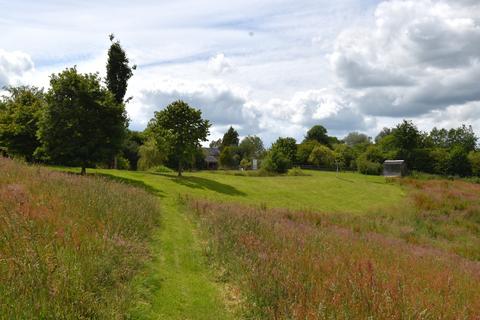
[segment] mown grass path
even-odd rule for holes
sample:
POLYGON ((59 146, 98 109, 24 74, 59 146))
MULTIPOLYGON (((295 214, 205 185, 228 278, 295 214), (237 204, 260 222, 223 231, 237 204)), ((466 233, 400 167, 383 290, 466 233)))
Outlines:
POLYGON ((225 309, 220 293, 219 286, 214 282, 212 273, 205 260, 199 240, 196 234, 194 225, 181 210, 175 198, 167 197, 162 200, 162 226, 155 236, 153 247, 154 260, 147 266, 143 276, 137 278, 136 285, 143 297, 132 313, 132 318, 145 319, 229 319, 230 317, 225 309))

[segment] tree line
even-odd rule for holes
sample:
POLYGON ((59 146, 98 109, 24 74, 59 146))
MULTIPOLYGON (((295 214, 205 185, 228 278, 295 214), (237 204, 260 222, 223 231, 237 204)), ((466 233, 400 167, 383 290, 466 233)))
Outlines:
MULTIPOLYGON (((205 168, 205 151, 200 144, 207 141, 211 124, 202 117, 201 111, 180 100, 173 102, 154 115, 143 132, 132 131, 128 129, 129 120, 124 107, 132 98, 125 98, 129 80, 137 66, 131 64, 119 41, 110 35, 111 44, 108 54, 105 79, 101 79, 98 73, 80 74, 75 66, 50 76, 50 87, 46 90, 30 86, 6 87, 7 94, 0 99, 0 155, 22 158, 26 161, 81 167, 81 173, 85 174, 87 167, 103 167, 136 170, 147 170, 161 165, 176 170, 180 176, 184 170, 205 168)), ((368 174, 381 174, 383 162, 388 159, 404 159, 408 169, 440 175, 480 176, 480 153, 477 147, 478 139, 469 125, 451 129, 434 128, 429 132, 421 132, 412 121, 405 120, 393 128, 385 128, 373 139, 362 133, 352 132, 342 139, 328 135, 326 128, 321 125, 316 125, 309 129, 300 143, 291 137, 280 137, 267 150, 259 136, 247 136, 240 140, 239 134, 233 127, 229 128, 222 138, 211 142, 209 147, 220 149, 219 162, 221 167, 227 169, 252 169, 252 159, 260 160, 262 170, 274 173, 285 173, 290 167, 307 165, 330 170, 350 170, 368 174)))

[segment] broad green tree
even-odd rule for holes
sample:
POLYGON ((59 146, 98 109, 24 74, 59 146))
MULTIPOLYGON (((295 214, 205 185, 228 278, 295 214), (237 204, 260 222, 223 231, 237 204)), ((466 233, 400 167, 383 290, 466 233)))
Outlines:
POLYGON ((314 147, 308 159, 309 162, 317 166, 329 167, 333 167, 335 163, 335 155, 333 151, 329 148, 323 145, 319 145, 314 147))
POLYGON ((328 145, 330 144, 330 140, 328 135, 327 134, 327 129, 324 127, 320 125, 316 125, 312 127, 312 128, 308 130, 306 135, 305 137, 305 141, 316 141, 324 145, 328 145))
POLYGON ((108 60, 106 68, 107 69, 106 84, 109 91, 114 95, 115 99, 118 104, 124 103, 124 99, 128 85, 128 80, 132 77, 134 68, 135 70, 137 66, 130 66, 126 53, 118 41, 114 41, 115 39, 113 33, 110 36, 111 43, 112 42, 108 52, 108 60))
POLYGON ((365 134, 357 132, 350 132, 343 140, 348 147, 353 147, 359 144, 370 144, 372 139, 365 134))
POLYGON ((158 144, 156 139, 151 136, 146 141, 143 145, 139 146, 138 151, 139 158, 138 163, 138 168, 141 170, 147 170, 153 167, 158 166, 164 163, 168 156, 167 150, 158 144))
POLYGON ((239 146, 239 152, 241 153, 242 157, 250 160, 253 159, 262 159, 265 153, 265 150, 263 142, 260 137, 256 136, 248 136, 244 138, 243 138, 239 146))
POLYGON ((297 146, 297 151, 296 158, 297 162, 301 164, 305 164, 309 163, 309 157, 315 147, 321 145, 318 141, 314 140, 308 140, 301 143, 301 144, 297 146))
POLYGON ((170 147, 170 152, 174 154, 177 164, 178 176, 181 176, 184 167, 187 162, 194 158, 196 151, 201 147, 200 142, 207 141, 207 137, 209 133, 210 124, 208 120, 202 119, 201 111, 191 107, 183 101, 179 100, 170 104, 164 109, 155 113, 155 117, 150 120, 147 130, 151 132, 155 135, 164 138, 170 147))
POLYGON ((39 137, 42 144, 41 151, 52 161, 59 164, 74 165, 81 166, 81 174, 85 174, 87 166, 111 159, 121 148, 127 124, 127 118, 123 106, 117 102, 111 92, 102 86, 98 74, 79 74, 75 68, 69 68, 58 74, 52 74, 50 81, 50 88, 47 94, 47 105, 39 126, 39 137))
POLYGON ((220 164, 223 168, 234 169, 234 168, 238 168, 239 162, 239 157, 237 153, 238 148, 234 146, 227 146, 222 149, 222 150, 219 156, 219 160, 220 164))
POLYGON ((472 174, 476 176, 480 176, 480 152, 477 152, 471 151, 468 156, 468 159, 470 163, 472 171, 472 174))
POLYGON ((19 156, 30 162, 34 160, 34 152, 40 145, 37 135, 38 127, 40 118, 45 108, 45 98, 43 90, 33 87, 22 86, 20 87, 12 87, 6 88, 9 96, 4 96, 0 102, 0 147, 4 148, 6 153, 12 156, 19 156))
POLYGON ((292 164, 296 161, 297 146, 296 141, 294 138, 290 137, 283 138, 281 137, 276 140, 272 146, 272 149, 277 149, 281 152, 289 159, 292 164))
POLYGON ((222 149, 231 146, 238 146, 239 144, 239 135, 237 131, 232 127, 230 127, 226 133, 224 135, 222 140, 221 147, 222 149))
POLYGON ((286 173, 291 166, 291 163, 287 157, 280 151, 276 149, 271 149, 266 155, 264 159, 261 164, 261 169, 268 172, 275 173, 286 173))

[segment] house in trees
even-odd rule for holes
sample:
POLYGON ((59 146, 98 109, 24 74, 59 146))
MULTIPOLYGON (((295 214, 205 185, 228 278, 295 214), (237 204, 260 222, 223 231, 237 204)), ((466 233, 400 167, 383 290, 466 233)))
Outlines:
POLYGON ((208 170, 217 170, 219 166, 219 160, 220 152, 219 148, 204 148, 203 151, 204 151, 206 168, 208 170))
POLYGON ((399 177, 404 176, 406 172, 406 168, 405 161, 403 160, 385 160, 383 166, 383 175, 387 177, 399 177))

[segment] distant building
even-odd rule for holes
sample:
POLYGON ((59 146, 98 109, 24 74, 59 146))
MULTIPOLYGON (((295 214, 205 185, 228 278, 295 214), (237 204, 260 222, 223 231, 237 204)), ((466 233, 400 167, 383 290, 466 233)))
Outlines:
POLYGON ((385 160, 383 166, 383 175, 387 177, 400 177, 405 175, 406 171, 405 161, 403 160, 385 160))
POLYGON ((219 160, 220 152, 219 148, 203 148, 203 149, 205 156, 206 169, 211 170, 217 170, 219 166, 219 160))

